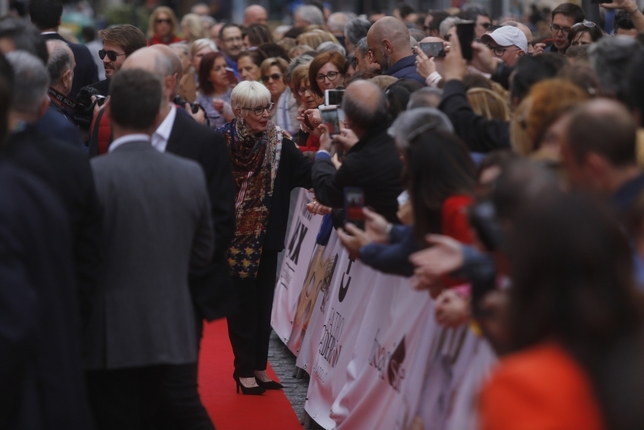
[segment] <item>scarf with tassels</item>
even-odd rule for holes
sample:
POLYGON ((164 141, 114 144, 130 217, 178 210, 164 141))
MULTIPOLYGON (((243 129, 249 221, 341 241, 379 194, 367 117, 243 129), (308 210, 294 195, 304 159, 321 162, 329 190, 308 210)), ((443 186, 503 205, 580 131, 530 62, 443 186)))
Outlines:
POLYGON ((253 134, 242 121, 234 120, 219 129, 224 135, 230 152, 236 188, 236 226, 234 238, 228 252, 228 263, 232 276, 242 278, 256 278, 259 267, 270 211, 275 182, 280 160, 282 145, 282 132, 280 128, 269 121, 267 130, 260 134, 253 134))

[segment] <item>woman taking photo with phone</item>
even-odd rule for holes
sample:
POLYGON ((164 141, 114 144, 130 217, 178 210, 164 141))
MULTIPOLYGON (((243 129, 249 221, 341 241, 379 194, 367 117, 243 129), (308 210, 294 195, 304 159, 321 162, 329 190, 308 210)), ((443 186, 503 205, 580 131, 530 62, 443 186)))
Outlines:
POLYGON ((305 157, 270 119, 273 104, 270 92, 259 82, 245 81, 238 84, 232 92, 231 101, 235 117, 232 121, 219 129, 224 135, 230 152, 236 186, 236 224, 234 238, 228 253, 228 261, 238 302, 238 311, 228 317, 229 336, 235 357, 233 378, 242 394, 262 394, 267 389, 281 389, 282 385, 269 379, 266 373, 269 339, 271 331, 270 321, 277 268, 277 254, 283 249, 289 211, 291 189, 298 187, 310 188, 312 161, 305 157))
POLYGON ((234 115, 230 106, 231 92, 226 60, 220 52, 213 52, 205 55, 201 60, 199 68, 199 90, 196 98, 196 102, 203 106, 206 113, 206 117, 212 129, 216 129, 233 119, 234 115))

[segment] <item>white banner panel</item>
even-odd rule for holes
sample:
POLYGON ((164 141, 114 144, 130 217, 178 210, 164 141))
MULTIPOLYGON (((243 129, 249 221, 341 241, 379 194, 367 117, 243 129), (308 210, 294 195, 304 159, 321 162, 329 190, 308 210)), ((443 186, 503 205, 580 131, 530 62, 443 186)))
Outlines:
POLYGON ((346 369, 352 357, 356 342, 370 298, 374 291, 374 283, 378 273, 359 262, 352 261, 339 242, 336 242, 335 252, 339 256, 335 274, 328 292, 328 297, 324 306, 324 317, 315 321, 323 326, 310 331, 312 341, 310 345, 314 347, 312 366, 305 410, 322 427, 329 429, 335 426, 329 415, 332 404, 346 382, 346 369))
MULTIPOLYGON (((301 305, 301 296, 309 262, 316 246, 315 241, 322 220, 322 216, 314 216, 306 210, 306 206, 312 199, 313 195, 303 188, 300 192, 291 223, 284 253, 284 258, 276 287, 272 312, 271 323, 272 327, 283 342, 288 345, 301 305)), ((290 349, 293 353, 297 354, 297 350, 290 349)))

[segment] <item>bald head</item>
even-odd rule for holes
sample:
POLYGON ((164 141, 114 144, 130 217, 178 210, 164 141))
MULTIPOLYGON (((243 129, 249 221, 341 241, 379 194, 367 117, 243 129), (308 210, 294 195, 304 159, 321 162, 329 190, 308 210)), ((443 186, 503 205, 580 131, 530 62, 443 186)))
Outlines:
POLYGON ((380 65, 382 70, 387 70, 392 65, 402 58, 412 55, 410 40, 410 32, 403 21, 394 17, 385 17, 380 19, 372 25, 367 34, 367 43, 369 48, 374 54, 374 60, 380 65))
POLYGON ((173 74, 175 74, 179 77, 182 75, 183 67, 181 59, 177 53, 173 49, 166 45, 162 44, 158 44, 150 47, 161 52, 172 64, 173 74))
POLYGON ((636 134, 637 128, 632 116, 626 108, 619 103, 609 99, 595 99, 585 104, 573 112, 571 116, 568 131, 568 145, 578 162, 582 162, 588 153, 592 152, 598 154, 606 159, 614 166, 636 165, 636 134))
POLYGON ((73 72, 75 65, 75 59, 73 53, 69 47, 64 41, 53 39, 46 42, 49 56, 47 66, 51 82, 50 86, 67 96, 71 90, 71 84, 74 76, 73 72))
POLYGON ((247 27, 252 24, 258 24, 267 25, 268 16, 266 9, 259 5, 251 5, 245 9, 244 16, 244 26, 247 27))
POLYGON ((174 96, 176 92, 176 84, 178 75, 175 75, 175 67, 169 53, 176 57, 176 55, 169 47, 169 52, 162 48, 156 46, 143 48, 136 51, 127 58, 120 69, 142 69, 150 72, 162 80, 164 87, 164 95, 167 100, 171 100, 174 96))
POLYGON ((374 83, 366 80, 359 80, 350 84, 347 88, 344 95, 342 104, 345 114, 349 121, 352 130, 360 137, 368 130, 383 124, 387 119, 387 108, 385 95, 381 89, 374 83))

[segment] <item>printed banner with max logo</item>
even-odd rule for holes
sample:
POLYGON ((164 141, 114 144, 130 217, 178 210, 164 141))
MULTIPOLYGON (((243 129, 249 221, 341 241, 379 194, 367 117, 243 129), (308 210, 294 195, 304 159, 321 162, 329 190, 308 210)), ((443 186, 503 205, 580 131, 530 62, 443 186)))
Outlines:
POLYGON ((297 355, 299 351, 299 343, 304 335, 313 307, 311 303, 316 301, 320 280, 319 271, 313 271, 313 275, 318 277, 307 282, 307 288, 303 288, 308 277, 310 279, 312 261, 315 257, 315 239, 322 221, 322 217, 313 215, 307 211, 306 206, 312 199, 313 195, 302 189, 299 194, 296 207, 292 218, 284 252, 284 258, 276 286, 271 321, 271 325, 277 334, 293 353, 297 355))

